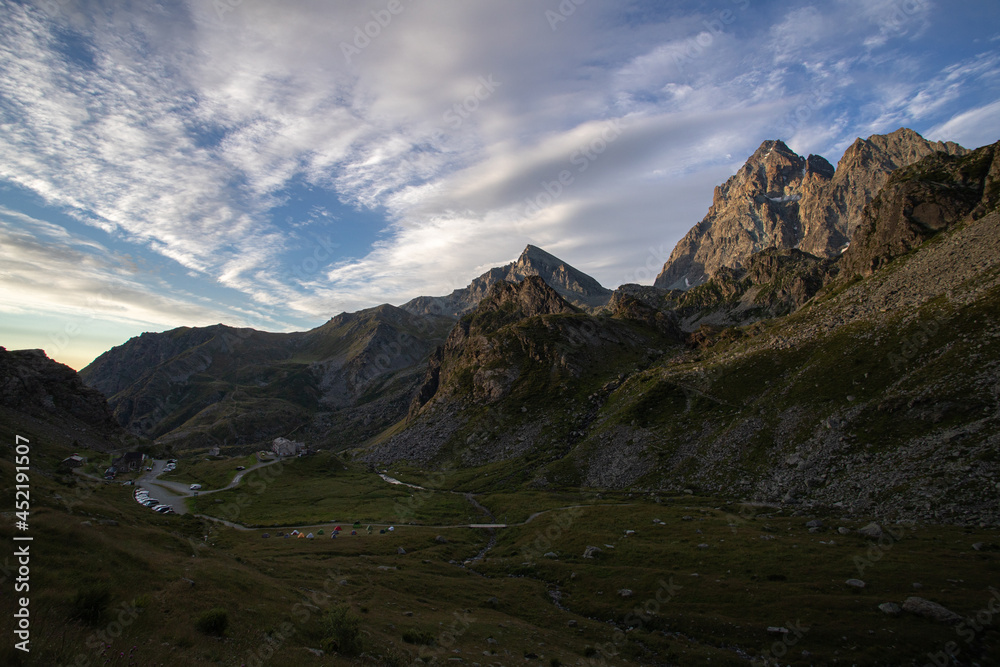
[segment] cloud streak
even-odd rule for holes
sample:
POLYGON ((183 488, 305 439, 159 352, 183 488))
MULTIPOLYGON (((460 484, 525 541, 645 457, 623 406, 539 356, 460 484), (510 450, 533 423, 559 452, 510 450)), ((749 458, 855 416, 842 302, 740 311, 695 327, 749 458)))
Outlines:
MULTIPOLYGON (((824 153, 831 161, 856 136, 912 125, 937 137, 988 142, 1000 88, 987 31, 979 48, 963 35, 929 37, 930 27, 947 9, 927 0, 865 2, 845 0, 805 8, 793 3, 720 0, 715 6, 590 0, 552 29, 542 2, 422 3, 404 0, 387 21, 385 2, 329 3, 312 0, 279 4, 248 0, 233 6, 193 1, 144 6, 91 2, 37 5, 0 1, 0 177, 107 235, 102 242, 58 235, 55 225, 5 212, 5 238, 24 254, 8 277, 24 297, 4 295, 4 308, 67 308, 70 303, 37 278, 40 270, 65 268, 66 293, 81 295, 115 284, 123 296, 105 315, 169 326, 244 316, 278 329, 318 321, 337 312, 459 288, 484 269, 512 259, 528 241, 543 246, 610 285, 646 276, 651 248, 674 244, 708 209, 712 189, 766 138, 784 138, 797 150, 824 153), (121 243, 147 262, 181 272, 207 286, 200 295, 172 279, 138 281, 114 256, 121 243), (354 246, 361 214, 381 217, 381 229, 362 247, 354 246), (530 207, 565 171, 573 177, 550 202, 530 207), (340 248, 304 237, 306 231, 343 242, 340 248), (318 202, 339 214, 319 217, 308 208, 318 202), (618 123, 622 131, 608 142, 607 128, 618 123), (310 204, 296 203, 302 191, 312 192, 310 204)), ((996 17, 998 8, 984 1, 976 11, 996 17)))

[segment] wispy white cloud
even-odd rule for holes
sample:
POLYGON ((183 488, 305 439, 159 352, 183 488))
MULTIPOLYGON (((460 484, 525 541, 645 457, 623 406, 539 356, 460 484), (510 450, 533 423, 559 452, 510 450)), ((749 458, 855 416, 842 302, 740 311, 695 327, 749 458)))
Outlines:
POLYGON ((929 139, 944 141, 954 141, 970 148, 974 148, 1000 141, 1000 99, 989 104, 965 111, 956 115, 945 122, 931 128, 926 134, 929 139))
MULTIPOLYGON (((654 250, 677 239, 705 213, 713 190, 764 138, 785 138, 796 149, 830 157, 856 136, 916 123, 970 137, 996 113, 992 100, 969 97, 977 87, 998 89, 996 57, 927 55, 919 41, 941 6, 926 0, 846 0, 814 4, 733 2, 693 9, 640 2, 586 2, 553 32, 541 5, 531 0, 496 3, 425 3, 409 1, 367 40, 354 41, 386 3, 273 2, 245 0, 236 6, 196 1, 168 7, 95 3, 84 11, 71 2, 54 18, 25 3, 0 2, 0 178, 23 187, 108 234, 109 244, 96 246, 8 216, 7 233, 25 249, 33 236, 59 249, 55 257, 35 248, 29 256, 43 268, 79 261, 69 293, 84 294, 103 273, 136 291, 116 312, 166 326, 237 317, 295 321, 462 287, 481 270, 513 258, 528 241, 544 246, 610 285, 640 278, 654 250), (272 219, 277 206, 290 205, 288 189, 307 184, 346 204, 385 215, 384 228, 369 252, 347 256, 323 249, 324 263, 305 273, 290 264, 306 230, 336 235, 353 222, 304 212, 293 222, 272 219), (215 287, 246 295, 215 304, 177 298, 122 272, 109 248, 111 240, 129 242, 155 259, 178 264, 215 287), (597 156, 573 163, 616 119, 624 128, 597 156), (566 170, 574 177, 551 201, 529 212, 527 206, 566 170), (66 261, 71 249, 86 255, 66 261)), ((40 302, 54 309, 68 306, 36 280, 40 302)), ((18 281, 33 276, 22 262, 18 281)), ((24 308, 18 299, 8 299, 5 308, 24 308)))

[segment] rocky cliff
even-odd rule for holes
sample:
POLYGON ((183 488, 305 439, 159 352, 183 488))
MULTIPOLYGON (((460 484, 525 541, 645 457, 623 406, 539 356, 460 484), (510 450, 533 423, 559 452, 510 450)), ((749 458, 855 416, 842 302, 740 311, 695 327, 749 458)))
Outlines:
POLYGON ((74 369, 47 358, 43 350, 25 350, 9 351, 0 346, 0 414, 14 431, 22 432, 30 426, 37 429, 39 424, 55 425, 53 429, 45 429, 50 439, 65 440, 64 445, 69 446, 77 439, 90 448, 107 451, 120 447, 126 435, 116 422, 103 394, 85 385, 74 369))
POLYGON ((797 249, 821 257, 834 257, 846 247, 861 221, 864 208, 880 190, 894 170, 937 152, 954 155, 966 154, 966 150, 954 143, 930 142, 911 130, 903 128, 888 135, 874 135, 864 140, 859 138, 844 154, 835 170, 824 158, 812 155, 806 158, 797 155, 780 141, 765 141, 735 176, 717 188, 708 215, 678 243, 655 282, 657 287, 685 289, 704 282, 721 268, 740 268, 749 256, 766 248, 797 249))
POLYGON ((884 187, 865 209, 851 245, 839 265, 846 275, 869 275, 896 257, 906 253, 946 228, 969 216, 979 218, 996 209, 1000 186, 1000 142, 961 156, 941 152, 927 156, 909 167, 894 171, 884 187))

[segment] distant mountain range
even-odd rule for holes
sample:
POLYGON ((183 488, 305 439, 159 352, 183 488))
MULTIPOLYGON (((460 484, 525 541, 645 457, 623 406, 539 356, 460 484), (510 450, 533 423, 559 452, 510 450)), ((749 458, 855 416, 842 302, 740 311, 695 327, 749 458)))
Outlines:
POLYGON ((443 342, 456 318, 474 310, 492 285, 538 276, 579 306, 592 308, 608 303, 612 293, 594 279, 531 244, 515 262, 489 271, 446 297, 418 297, 399 308, 389 305, 338 315, 316 330, 285 334, 233 328, 222 325, 143 334, 103 354, 79 373, 83 380, 106 395, 118 421, 134 433, 181 447, 243 446, 293 432, 312 441, 339 446, 360 443, 404 417, 430 352, 443 342))
MULTIPOLYGON (((487 272, 451 294, 342 314, 310 332, 275 334, 220 325, 143 334, 102 355, 78 375, 106 395, 117 423, 180 454, 216 447, 244 452, 280 435, 339 450, 372 464, 409 461, 421 466, 484 466, 496 488, 580 487, 690 490, 764 501, 830 505, 889 516, 1000 524, 992 480, 999 474, 1000 395, 1000 328, 1000 144, 969 151, 952 143, 930 143, 908 129, 855 142, 835 170, 822 157, 799 157, 779 141, 765 142, 738 173, 717 189, 711 211, 678 245, 654 286, 624 285, 614 291, 533 245, 514 262, 487 272)), ((6 405, 29 405, 20 388, 7 380, 6 405)), ((66 377, 72 393, 94 396, 66 377)))

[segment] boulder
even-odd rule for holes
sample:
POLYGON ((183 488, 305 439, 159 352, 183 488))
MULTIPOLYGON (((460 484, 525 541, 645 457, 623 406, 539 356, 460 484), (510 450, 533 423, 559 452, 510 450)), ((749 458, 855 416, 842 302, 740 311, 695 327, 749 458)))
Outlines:
POLYGON ((937 603, 915 596, 911 596, 905 600, 902 606, 903 611, 944 623, 956 623, 962 620, 961 616, 937 603))
POLYGON ((873 522, 858 530, 858 534, 864 537, 877 540, 882 537, 883 533, 881 526, 873 522))

